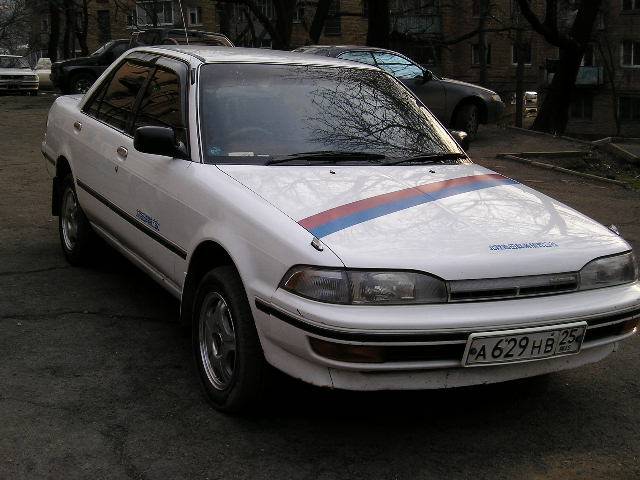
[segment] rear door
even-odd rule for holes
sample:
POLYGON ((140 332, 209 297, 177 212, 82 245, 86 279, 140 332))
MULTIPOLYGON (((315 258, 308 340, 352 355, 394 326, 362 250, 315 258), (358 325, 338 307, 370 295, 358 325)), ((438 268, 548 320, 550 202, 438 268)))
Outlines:
POLYGON ((373 56, 378 67, 386 71, 391 74, 407 86, 429 109, 443 124, 447 125, 446 112, 446 93, 441 81, 429 72, 405 57, 390 52, 374 51, 373 56))

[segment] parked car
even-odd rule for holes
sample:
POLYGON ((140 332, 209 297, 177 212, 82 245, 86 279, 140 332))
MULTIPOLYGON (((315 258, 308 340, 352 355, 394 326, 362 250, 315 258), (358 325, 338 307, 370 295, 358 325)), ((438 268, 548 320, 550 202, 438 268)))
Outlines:
POLYGON ((126 39, 108 41, 89 56, 65 60, 53 63, 51 67, 51 80, 54 86, 65 94, 74 93, 85 93, 99 76, 121 55, 129 48, 129 40, 126 39))
POLYGON ((31 69, 28 62, 22 57, 11 55, 0 55, 0 92, 15 92, 26 93, 30 95, 37 95, 39 87, 38 75, 31 69))
POLYGON ((191 325, 194 358, 204 390, 216 408, 237 411, 260 401, 268 364, 313 385, 355 390, 428 389, 498 382, 573 368, 601 360, 614 351, 619 341, 633 335, 640 319, 640 284, 631 246, 611 229, 516 181, 473 163, 436 118, 391 75, 373 66, 334 59, 255 49, 171 46, 137 48, 127 53, 83 96, 60 96, 50 109, 42 150, 53 181, 52 210, 58 217, 62 251, 70 264, 79 265, 92 256, 93 234, 100 235, 181 301, 180 320, 191 325))
POLYGON ((52 88, 52 83, 50 77, 51 71, 51 67, 52 63, 50 59, 45 57, 42 57, 37 61, 35 71, 38 76, 40 88, 47 89, 52 88))
POLYGON ((494 123, 500 118, 504 105, 499 95, 491 90, 469 83, 438 76, 400 53, 384 49, 361 46, 316 46, 300 47, 293 52, 320 55, 344 59, 377 66, 393 75, 409 88, 436 116, 446 126, 467 132, 471 140, 475 137, 480 124, 494 123))
POLYGON ((143 31, 137 31, 132 33, 130 41, 130 48, 141 46, 166 45, 182 45, 184 44, 197 45, 220 46, 233 47, 233 43, 224 34, 192 29, 180 29, 159 27, 147 29, 143 31))

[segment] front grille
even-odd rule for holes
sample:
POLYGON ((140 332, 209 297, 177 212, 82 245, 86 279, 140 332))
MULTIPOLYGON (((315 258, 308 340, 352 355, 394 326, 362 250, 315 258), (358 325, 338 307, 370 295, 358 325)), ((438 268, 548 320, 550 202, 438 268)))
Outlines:
POLYGON ((458 280, 449 282, 449 302, 461 302, 499 300, 575 292, 578 288, 578 273, 566 273, 564 274, 538 275, 531 276, 509 277, 486 279, 458 280))

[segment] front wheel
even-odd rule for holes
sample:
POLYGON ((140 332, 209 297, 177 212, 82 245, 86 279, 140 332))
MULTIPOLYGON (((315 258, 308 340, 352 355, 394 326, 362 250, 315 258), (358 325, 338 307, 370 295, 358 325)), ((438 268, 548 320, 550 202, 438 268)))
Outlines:
POLYGON ((233 267, 225 266, 213 269, 202 278, 197 291, 193 309, 192 346, 195 362, 202 386, 208 399, 216 409, 229 412, 237 412, 249 409, 255 406, 264 390, 267 369, 252 315, 243 285, 237 272, 233 267))
POLYGON ((89 223, 78 201, 73 178, 70 173, 64 179, 62 183, 60 202, 59 225, 59 232, 62 249, 66 259, 73 265, 77 266, 85 263, 89 252, 93 242, 93 232, 89 223))
POLYGON ((95 78, 91 74, 85 73, 78 73, 73 76, 70 83, 70 92, 73 94, 83 94, 87 92, 94 82, 95 78))
POLYGON ((469 140, 473 140, 477 133, 479 126, 479 110, 476 104, 465 104, 459 108, 456 114, 454 124, 456 129, 464 131, 468 134, 469 140))

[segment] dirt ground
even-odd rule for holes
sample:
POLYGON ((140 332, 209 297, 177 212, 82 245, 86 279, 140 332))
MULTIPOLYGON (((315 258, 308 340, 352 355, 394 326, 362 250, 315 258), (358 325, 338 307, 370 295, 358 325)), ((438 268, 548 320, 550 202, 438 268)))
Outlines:
MULTIPOLYGON (((446 391, 405 393, 389 392, 360 394, 316 389, 282 377, 266 399, 264 415, 242 419, 221 414, 210 408, 200 392, 191 363, 189 340, 176 321, 178 305, 171 297, 121 257, 105 246, 90 269, 68 267, 60 252, 56 219, 50 215, 50 182, 39 150, 51 97, 0 97, 0 339, 0 479, 168 479, 188 478, 419 479, 640 479, 640 340, 637 336, 625 342, 617 353, 597 365, 526 381, 446 391)), ((635 192, 494 158, 496 152, 575 147, 568 142, 536 138, 493 127, 483 129, 469 152, 479 162, 563 201, 606 224, 615 223, 637 250, 640 246, 640 196, 635 192)))

